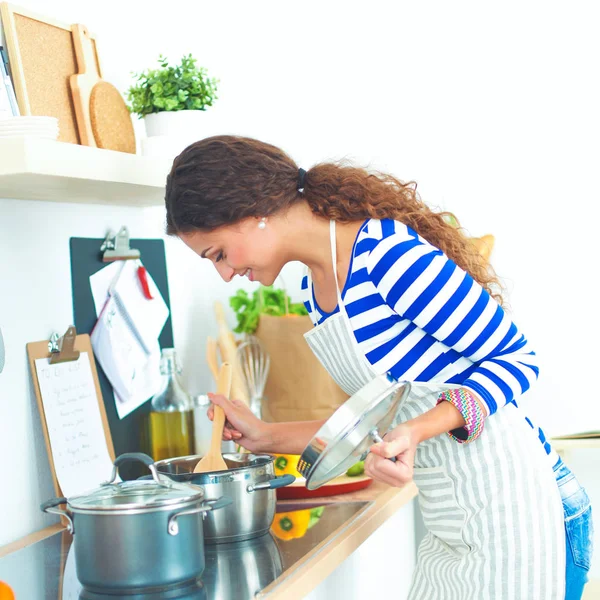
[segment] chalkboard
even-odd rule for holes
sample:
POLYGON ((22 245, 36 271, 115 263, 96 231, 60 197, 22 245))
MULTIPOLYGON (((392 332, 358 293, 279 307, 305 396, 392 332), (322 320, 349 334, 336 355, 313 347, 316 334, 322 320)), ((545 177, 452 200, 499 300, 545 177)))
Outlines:
MULTIPOLYGON (((102 260, 100 249, 104 239, 78 238, 72 237, 70 241, 71 268, 74 320, 74 324, 78 333, 91 333, 97 318, 89 277, 107 265, 102 260)), ((116 456, 126 452, 149 452, 149 444, 147 428, 147 416, 150 410, 150 403, 145 403, 123 419, 118 418, 112 387, 100 365, 96 363, 99 381, 116 456)), ((170 304, 164 241, 160 239, 130 239, 130 246, 140 251, 143 264, 154 280, 169 308, 170 304)), ((160 348, 174 347, 171 316, 170 315, 159 338, 160 348)), ((135 463, 123 464, 121 476, 127 479, 145 474, 144 468, 135 463)))

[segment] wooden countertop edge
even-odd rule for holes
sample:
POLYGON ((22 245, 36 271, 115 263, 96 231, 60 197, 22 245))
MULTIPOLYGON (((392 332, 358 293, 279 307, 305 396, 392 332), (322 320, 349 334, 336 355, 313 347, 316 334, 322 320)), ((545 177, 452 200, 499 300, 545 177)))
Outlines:
POLYGON ((26 536, 20 539, 1 547, 0 548, 0 558, 1 558, 47 538, 65 529, 65 526, 58 522, 57 524, 50 526, 26 536))
POLYGON ((412 482, 403 488, 390 488, 383 492, 348 523, 341 526, 302 559, 254 597, 259 598, 294 600, 301 600, 332 572, 377 529, 402 507, 413 499, 417 494, 417 487, 412 482))

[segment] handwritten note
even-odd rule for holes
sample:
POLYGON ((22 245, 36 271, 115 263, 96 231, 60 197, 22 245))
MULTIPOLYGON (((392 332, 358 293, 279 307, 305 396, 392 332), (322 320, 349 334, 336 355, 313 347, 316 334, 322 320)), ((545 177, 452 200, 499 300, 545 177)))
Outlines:
POLYGON ((42 358, 35 361, 38 379, 57 478, 64 496, 71 497, 97 487, 103 482, 109 479, 112 472, 112 464, 108 450, 88 353, 81 352, 79 359, 75 361, 50 365, 48 359, 42 358))

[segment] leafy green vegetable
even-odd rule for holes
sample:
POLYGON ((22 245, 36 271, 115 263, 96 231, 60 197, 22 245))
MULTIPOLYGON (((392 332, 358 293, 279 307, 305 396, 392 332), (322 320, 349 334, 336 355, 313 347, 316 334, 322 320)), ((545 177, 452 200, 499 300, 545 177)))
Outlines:
POLYGON ((218 80, 208 77, 206 69, 196 66, 196 60, 190 54, 183 57, 180 65, 170 66, 166 58, 160 54, 158 61, 161 68, 147 70, 138 74, 134 74, 137 83, 129 88, 127 95, 130 111, 142 117, 148 114, 165 111, 196 110, 206 110, 206 106, 211 106, 216 98, 218 80))
POLYGON ((270 286, 258 288, 251 296, 244 290, 240 289, 229 300, 230 305, 237 315, 237 326, 233 329, 237 333, 246 333, 251 334, 255 332, 258 326, 260 314, 267 314, 272 316, 301 315, 308 315, 307 311, 302 303, 292 303, 289 297, 284 290, 274 288, 270 286))

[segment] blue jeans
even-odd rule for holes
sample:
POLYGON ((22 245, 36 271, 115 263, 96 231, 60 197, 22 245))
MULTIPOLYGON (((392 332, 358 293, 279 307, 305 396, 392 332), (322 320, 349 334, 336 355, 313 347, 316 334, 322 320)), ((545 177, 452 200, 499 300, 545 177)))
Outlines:
POLYGON ((565 519, 566 549, 566 587, 565 600, 580 600, 588 578, 593 548, 593 526, 591 505, 588 495, 567 466, 559 459, 554 469, 563 504, 565 519))

